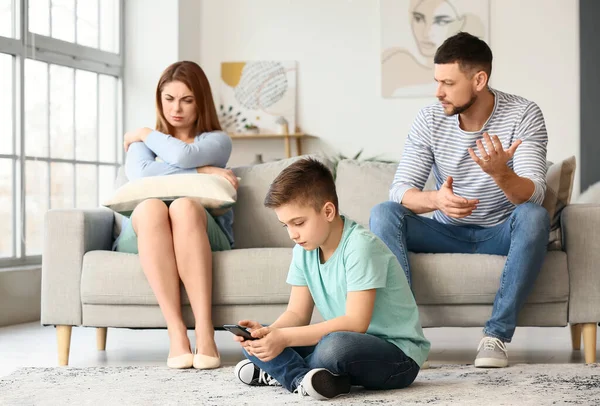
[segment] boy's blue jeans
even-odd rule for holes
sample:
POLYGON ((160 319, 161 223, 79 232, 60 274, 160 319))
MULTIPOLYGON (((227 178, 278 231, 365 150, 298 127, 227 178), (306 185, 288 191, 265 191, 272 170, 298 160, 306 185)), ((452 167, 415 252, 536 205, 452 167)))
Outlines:
POLYGON ((420 369, 416 362, 407 356, 394 344, 372 335, 350 332, 334 332, 323 337, 316 346, 302 347, 289 347, 271 361, 264 362, 242 350, 244 355, 257 366, 277 380, 283 387, 293 392, 301 382, 304 377, 312 368, 325 368, 336 375, 350 375, 351 385, 362 386, 368 389, 397 389, 409 386, 415 379, 420 369))
POLYGON ((495 298, 491 317, 485 325, 484 334, 509 343, 512 339, 516 326, 518 314, 531 290, 542 266, 546 254, 550 228, 549 214, 545 208, 532 203, 525 203, 517 206, 507 221, 495 226, 487 228, 475 226, 458 226, 443 224, 432 219, 417 215, 399 203, 388 201, 375 206, 371 211, 370 224, 371 231, 384 241, 398 259, 404 270, 410 285, 411 279, 408 252, 423 253, 473 253, 508 256, 500 280, 500 286, 495 298))

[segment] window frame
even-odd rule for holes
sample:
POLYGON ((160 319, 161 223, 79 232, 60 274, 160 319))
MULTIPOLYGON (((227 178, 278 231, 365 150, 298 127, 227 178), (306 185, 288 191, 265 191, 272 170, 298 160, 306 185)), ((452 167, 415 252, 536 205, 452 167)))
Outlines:
MULTIPOLYGON (((7 54, 11 56, 13 77, 11 99, 12 103, 12 152, 8 154, 0 154, 0 159, 12 160, 12 256, 0 258, 0 268, 36 265, 41 264, 41 255, 27 255, 26 246, 26 217, 25 213, 26 191, 26 163, 30 161, 46 162, 48 169, 48 207, 50 207, 51 191, 50 167, 53 162, 73 164, 75 171, 77 164, 87 164, 96 166, 96 184, 98 190, 100 183, 100 166, 111 166, 117 168, 122 164, 123 154, 119 153, 119 148, 122 143, 123 125, 124 28, 125 14, 124 0, 116 0, 119 12, 118 31, 119 52, 115 53, 81 45, 30 32, 28 21, 29 0, 13 0, 13 38, 0 37, 0 54, 7 54), (94 160, 80 160, 75 154, 72 159, 54 158, 49 153, 47 157, 36 157, 24 155, 26 138, 25 130, 25 63, 27 59, 88 71, 98 74, 108 75, 116 78, 115 101, 117 116, 115 121, 116 133, 114 162, 100 161, 99 134, 99 123, 100 76, 96 76, 96 156, 94 160)), ((73 198, 76 206, 77 192, 77 176, 73 178, 73 198)), ((46 116, 50 119, 50 102, 48 101, 46 116)), ((98 0, 98 15, 100 16, 101 0, 98 0)), ((101 25, 99 20, 98 29, 99 42, 101 25)), ((78 138, 73 127, 75 141, 78 138)), ((75 6, 78 2, 86 0, 75 0, 75 6)), ((50 139, 50 127, 47 137, 50 139)), ((77 14, 77 6, 73 11, 77 14)))

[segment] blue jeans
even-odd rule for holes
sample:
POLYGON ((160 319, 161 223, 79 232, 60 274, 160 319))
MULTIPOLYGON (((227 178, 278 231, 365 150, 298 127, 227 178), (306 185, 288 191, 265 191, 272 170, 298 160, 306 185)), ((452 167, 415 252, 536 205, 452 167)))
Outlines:
POLYGON ((368 389, 399 389, 409 386, 415 379, 420 369, 417 363, 407 356, 394 344, 372 335, 350 332, 334 332, 323 337, 316 346, 302 347, 289 347, 271 361, 264 362, 242 350, 244 355, 254 364, 276 379, 284 387, 293 393, 304 377, 311 369, 324 368, 337 375, 350 375, 351 385, 362 386, 368 389))
POLYGON ((515 331, 518 314, 531 290, 542 266, 546 254, 550 228, 550 221, 548 211, 541 206, 531 203, 525 203, 517 206, 509 218, 501 224, 487 228, 476 226, 458 226, 443 224, 432 219, 417 215, 399 203, 388 201, 375 206, 371 211, 370 228, 392 251, 402 266, 410 285, 411 281, 410 267, 407 253, 471 253, 508 256, 500 280, 500 286, 495 298, 491 317, 485 325, 484 334, 494 337, 506 342, 510 342, 515 331))

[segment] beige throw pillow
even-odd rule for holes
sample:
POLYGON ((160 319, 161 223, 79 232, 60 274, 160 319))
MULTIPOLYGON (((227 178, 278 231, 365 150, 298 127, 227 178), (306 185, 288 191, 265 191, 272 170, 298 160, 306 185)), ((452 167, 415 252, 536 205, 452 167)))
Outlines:
POLYGON ((551 224, 551 229, 549 241, 549 249, 560 249, 561 245, 560 218, 561 211, 570 203, 573 188, 576 165, 576 160, 574 155, 562 161, 550 165, 547 171, 546 178, 547 185, 545 197, 542 206, 546 208, 550 216, 551 224))
POLYGON ((215 216, 221 215, 230 209, 237 200, 237 192, 228 180, 221 176, 204 174, 179 174, 175 175, 147 177, 131 181, 119 187, 109 199, 101 204, 118 213, 129 216, 140 202, 152 198, 159 199, 168 203, 178 198, 185 197, 194 199, 215 216))

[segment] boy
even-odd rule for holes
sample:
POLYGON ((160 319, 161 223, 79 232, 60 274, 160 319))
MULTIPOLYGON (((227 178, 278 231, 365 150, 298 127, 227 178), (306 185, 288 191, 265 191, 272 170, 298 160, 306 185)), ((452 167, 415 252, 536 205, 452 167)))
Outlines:
POLYGON ((339 213, 335 184, 331 173, 319 160, 302 159, 284 169, 272 183, 265 199, 265 206, 273 209, 295 243, 292 262, 287 279, 292 288, 287 310, 270 326, 264 327, 255 321, 243 320, 239 324, 250 331, 255 340, 234 339, 240 342, 246 359, 237 364, 235 374, 243 382, 250 385, 281 385, 290 391, 322 400, 348 393, 352 384, 371 389, 395 389, 407 387, 413 382, 428 354, 430 345, 423 335, 419 320, 417 307, 401 266, 387 246, 372 233, 339 213), (309 325, 315 304, 325 322, 309 325))

